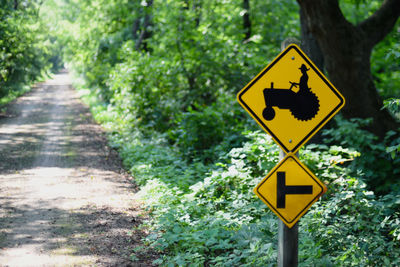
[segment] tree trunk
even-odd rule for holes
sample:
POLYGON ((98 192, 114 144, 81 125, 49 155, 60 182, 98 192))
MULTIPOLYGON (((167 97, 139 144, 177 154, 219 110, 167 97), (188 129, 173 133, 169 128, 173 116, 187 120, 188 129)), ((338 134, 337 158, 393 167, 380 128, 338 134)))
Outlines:
POLYGON ((368 129, 383 139, 387 131, 397 129, 399 124, 386 109, 382 109, 383 104, 374 84, 370 68, 370 58, 373 47, 387 35, 393 27, 400 14, 400 6, 397 0, 387 0, 383 3, 381 8, 370 17, 364 21, 357 25, 353 25, 345 19, 341 11, 337 0, 297 0, 303 13, 303 19, 311 33, 315 37, 324 56, 325 65, 330 80, 335 86, 344 96, 346 100, 346 104, 342 111, 343 115, 348 118, 356 117, 361 118, 373 118, 373 123, 368 129))
POLYGON ((133 24, 132 31, 132 36, 133 40, 137 41, 138 39, 138 32, 140 29, 140 18, 139 18, 135 19, 135 20, 133 24))
POLYGON ((301 36, 301 48, 313 62, 318 68, 321 72, 324 72, 324 58, 321 50, 317 41, 312 34, 312 33, 307 22, 307 19, 302 8, 300 8, 300 14, 301 36))
POLYGON ((243 19, 243 26, 245 34, 244 41, 248 40, 251 37, 252 31, 250 16, 250 4, 249 0, 243 0, 243 7, 245 14, 244 12, 243 19))
POLYGON ((199 27, 201 19, 202 5, 202 0, 197 0, 193 2, 193 10, 195 11, 196 15, 195 22, 195 26, 196 28, 199 27))
MULTIPOLYGON (((148 0, 146 2, 147 4, 144 8, 145 15, 143 24, 141 28, 141 31, 136 42, 135 46, 136 50, 140 50, 142 49, 148 53, 149 49, 147 45, 147 41, 152 35, 152 30, 150 29, 151 25, 151 9, 153 4, 153 0, 148 0)), ((133 30, 135 31, 135 27, 137 26, 137 22, 136 20, 134 26, 133 30)))

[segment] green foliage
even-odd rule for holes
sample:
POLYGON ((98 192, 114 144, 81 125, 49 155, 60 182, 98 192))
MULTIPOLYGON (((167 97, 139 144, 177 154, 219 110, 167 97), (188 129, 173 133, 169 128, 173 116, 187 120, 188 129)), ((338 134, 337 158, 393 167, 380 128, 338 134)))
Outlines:
POLYGON ((394 159, 396 157, 396 153, 399 153, 400 151, 400 144, 396 144, 398 145, 391 146, 386 148, 386 152, 391 154, 391 157, 394 159))
POLYGON ((400 119, 400 99, 396 98, 390 98, 384 101, 384 108, 386 108, 399 119, 400 119))
MULTIPOLYGON (((107 1, 98 0, 88 2, 74 1, 61 16, 64 22, 60 26, 63 34, 62 41, 67 46, 65 50, 67 62, 76 72, 84 76, 88 86, 94 90, 99 98, 129 112, 132 123, 163 132, 175 126, 181 113, 188 114, 192 110, 202 109, 223 98, 231 97, 258 71, 267 58, 276 54, 278 45, 288 34, 298 35, 297 15, 298 8, 296 4, 290 1, 277 5, 268 2, 263 4, 255 2, 252 14, 255 23, 253 28, 254 36, 243 44, 242 13, 242 3, 238 0, 223 3, 207 0, 201 2, 201 6, 197 6, 197 1, 154 1, 152 5, 143 9, 147 2, 128 2, 124 0, 107 1), (146 14, 151 15, 151 26, 147 29, 152 35, 146 42, 148 49, 147 54, 137 48, 139 40, 138 35, 145 30, 137 26, 142 26, 146 14), (263 10, 280 13, 290 19, 288 24, 280 25, 276 23, 277 17, 270 21, 265 21, 263 10), (270 30, 269 37, 263 37, 266 26, 270 30), (94 21, 89 18, 101 18, 94 21), (274 37, 271 32, 278 33, 274 37)), ((65 4, 58 0, 56 8, 65 10, 65 4)))
MULTIPOLYGON (((111 105, 103 105, 88 95, 87 99, 91 99, 96 116, 109 130, 118 129, 111 137, 114 147, 119 148, 126 164, 142 187, 138 196, 146 200, 151 217, 151 234, 146 237, 144 249, 151 247, 163 255, 153 263, 163 266, 202 266, 206 265, 221 266, 276 266, 277 217, 251 192, 255 186, 278 161, 278 148, 267 135, 259 132, 246 132, 246 142, 231 151, 214 167, 206 166, 197 162, 189 163, 181 159, 179 151, 173 149, 163 136, 154 136, 150 140, 145 138, 137 131, 127 128, 111 105)), ((369 266, 399 264, 400 219, 398 195, 390 194, 380 198, 376 197, 373 192, 367 190, 361 172, 353 177, 353 170, 348 167, 361 155, 357 151, 338 146, 310 145, 300 152, 300 158, 329 188, 322 200, 316 203, 300 221, 300 235, 299 254, 300 266, 369 266)))
MULTIPOLYGON (((269 137, 258 132, 247 134, 249 141, 239 148, 233 149, 229 154, 229 160, 219 164, 219 168, 208 175, 205 179, 191 186, 189 191, 181 191, 176 187, 170 188, 153 180, 142 189, 142 193, 149 201, 154 219, 152 227, 155 232, 147 237, 147 243, 164 254, 157 262, 163 266, 175 265, 182 266, 190 264, 201 266, 209 264, 215 266, 274 266, 276 261, 277 219, 254 194, 252 190, 269 169, 276 165, 278 160, 278 149, 269 137)), ((380 199, 374 196, 373 192, 366 190, 366 186, 361 177, 353 178, 349 170, 340 165, 353 160, 358 153, 344 148, 312 145, 302 151, 300 157, 325 183, 329 184, 329 191, 319 202, 314 205, 301 221, 300 232, 300 266, 320 265, 329 266, 371 266, 390 263, 399 263, 400 247, 393 239, 398 239, 398 229, 399 214, 394 212, 398 207, 398 203, 393 201, 395 196, 380 199)))
POLYGON ((368 125, 371 121, 367 119, 355 119, 345 120, 338 115, 335 119, 338 127, 322 131, 325 138, 325 142, 339 145, 359 151, 361 155, 348 166, 354 173, 361 172, 364 174, 370 189, 378 193, 389 193, 395 186, 399 184, 398 178, 400 177, 400 159, 394 157, 389 154, 396 150, 392 148, 397 147, 400 142, 399 132, 388 132, 384 143, 378 142, 378 138, 371 133, 361 128, 368 125))
POLYGON ((354 24, 357 24, 364 20, 370 16, 377 10, 378 10, 381 5, 381 1, 379 0, 341 0, 339 1, 340 7, 345 16, 347 20, 354 24))
POLYGON ((221 100, 210 106, 197 106, 196 109, 189 108, 188 111, 177 115, 176 124, 169 132, 170 139, 177 145, 183 156, 192 159, 199 159, 204 162, 209 162, 214 160, 219 156, 227 153, 231 147, 239 145, 244 139, 240 132, 245 128, 240 122, 241 112, 240 107, 236 104, 234 99, 225 100, 221 100))
MULTIPOLYGON (((278 148, 266 135, 254 130, 259 128, 235 102, 235 94, 279 52, 280 43, 288 37, 299 37, 298 6, 294 0, 250 1, 250 15, 252 23, 252 36, 245 41, 243 0, 220 1, 206 0, 147 1, 107 0, 80 1, 48 0, 60 22, 53 24, 52 32, 58 32, 55 50, 63 48, 64 56, 75 75, 83 80, 82 88, 87 88, 85 99, 89 101, 96 118, 108 130, 111 143, 120 153, 124 163, 141 187, 140 195, 146 200, 151 218, 151 233, 146 239, 146 244, 163 254, 155 263, 165 266, 276 266, 277 217, 253 194, 252 189, 278 161, 278 148)), ((325 131, 326 145, 309 145, 300 152, 301 160, 321 179, 328 184, 329 191, 300 221, 300 266, 380 266, 399 265, 400 241, 398 189, 393 186, 399 176, 399 157, 395 157, 400 141, 398 133, 389 132, 385 143, 378 143, 376 137, 361 129, 369 120, 337 120, 337 128, 325 131), (371 192, 371 188, 383 195, 378 197, 371 192)), ((398 98, 398 35, 394 32, 376 48, 372 56, 374 76, 381 94, 386 98, 398 98)), ((347 0, 340 3, 347 17, 354 23, 359 22, 379 7, 380 1, 347 0)), ((388 100, 386 107, 396 114, 396 102, 388 100)))
MULTIPOLYGON (((129 169, 138 184, 143 186, 150 181, 158 181, 165 185, 180 188, 180 190, 186 190, 191 185, 202 179, 207 171, 209 171, 209 166, 205 166, 202 162, 194 162, 189 165, 185 159, 181 157, 176 148, 169 146, 166 136, 155 132, 150 138, 146 138, 141 131, 132 127, 129 123, 126 123, 125 117, 120 114, 118 109, 111 105, 105 105, 97 99, 96 95, 88 90, 82 90, 83 99, 91 106, 96 120, 100 122, 104 127, 110 131, 109 139, 113 147, 119 150, 120 154, 127 169, 129 169)), ((75 84, 79 87, 83 85, 75 84)))
POLYGON ((39 5, 34 1, 28 1, 16 9, 10 2, 4 2, 0 3, 0 98, 18 91, 22 91, 22 87, 35 81, 41 78, 45 75, 47 70, 51 67, 48 60, 51 55, 51 43, 47 41, 46 29, 43 23, 38 16, 39 5))
MULTIPOLYGON (((400 86, 400 67, 397 63, 400 58, 400 32, 397 30, 392 34, 388 36, 374 48, 371 61, 371 70, 373 74, 375 82, 379 92, 384 99, 397 98, 399 94, 398 89, 400 86)), ((395 27, 395 28, 399 29, 400 25, 399 21, 395 27)), ((389 111, 396 111, 389 108, 389 111)))
MULTIPOLYGON (((106 84, 111 70, 119 61, 117 57, 118 51, 123 43, 127 40, 131 38, 131 26, 133 23, 134 17, 138 12, 137 8, 141 3, 137 1, 127 1, 123 0, 115 1, 98 0, 94 1, 63 1, 53 0, 47 4, 52 16, 57 15, 58 21, 53 26, 52 31, 57 33, 58 41, 64 48, 65 61, 69 62, 69 67, 73 69, 85 77, 87 83, 92 87, 96 88, 97 96, 105 102, 109 102, 111 98, 111 93, 106 84)), ((47 20, 52 21, 51 17, 47 20)))

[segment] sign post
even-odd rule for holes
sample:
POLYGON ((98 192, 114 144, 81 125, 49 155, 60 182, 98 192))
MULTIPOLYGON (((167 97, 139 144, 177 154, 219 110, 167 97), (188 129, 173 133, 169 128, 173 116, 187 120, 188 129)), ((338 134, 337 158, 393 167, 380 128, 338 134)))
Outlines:
POLYGON ((339 92, 297 45, 291 44, 284 50, 237 94, 237 99, 240 104, 273 139, 281 148, 280 161, 254 189, 254 193, 280 218, 278 229, 278 267, 294 267, 298 265, 298 221, 308 210, 327 190, 326 186, 303 164, 299 161, 297 151, 344 106, 345 100, 339 92))
MULTIPOLYGON (((278 260, 277 258, 278 267, 283 267, 290 266, 297 267, 298 263, 298 226, 297 222, 292 228, 287 227, 282 220, 278 220, 278 260)), ((281 161, 285 157, 285 153, 282 149, 279 156, 281 161)))
POLYGON ((278 258, 277 263, 278 261, 278 267, 294 267, 298 266, 298 226, 297 222, 292 228, 287 227, 282 221, 278 221, 278 258))

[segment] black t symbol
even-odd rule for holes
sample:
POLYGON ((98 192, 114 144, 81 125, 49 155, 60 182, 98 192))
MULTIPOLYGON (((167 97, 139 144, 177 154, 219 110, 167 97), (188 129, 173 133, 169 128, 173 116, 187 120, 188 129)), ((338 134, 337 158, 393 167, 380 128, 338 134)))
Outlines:
POLYGON ((293 185, 287 186, 286 183, 286 179, 285 172, 277 172, 277 208, 285 208, 286 200, 286 195, 289 194, 312 194, 312 185, 293 185))

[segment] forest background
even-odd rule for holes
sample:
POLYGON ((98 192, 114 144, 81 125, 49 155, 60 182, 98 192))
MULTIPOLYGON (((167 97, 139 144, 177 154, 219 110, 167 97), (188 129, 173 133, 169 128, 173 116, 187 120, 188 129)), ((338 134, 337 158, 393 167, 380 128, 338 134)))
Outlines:
MULTIPOLYGON (((146 226, 150 231, 143 246, 132 252, 132 262, 148 250, 156 251, 161 256, 153 263, 163 265, 274 266, 276 261, 277 218, 251 191, 279 160, 278 147, 243 110, 236 101, 236 93, 280 52, 282 42, 290 38, 305 42, 301 27, 299 4, 293 0, 223 0, 147 0, 139 1, 117 0, 56 0, 40 1, 0 1, 0 103, 4 104, 27 90, 29 85, 66 66, 75 78, 76 86, 98 120, 108 132, 111 145, 119 151, 125 165, 141 187, 140 195, 148 207, 150 218, 146 226)), ((398 124, 380 135, 374 129, 374 119, 338 115, 314 140, 300 150, 300 159, 328 186, 328 191, 300 221, 299 260, 302 266, 381 266, 400 265, 400 138, 398 124)), ((376 90, 383 101, 378 109, 388 111, 397 123, 400 117, 400 22, 397 21, 385 38, 376 44, 368 62, 376 90)), ((357 26, 381 8, 382 1, 340 0, 339 6, 346 19, 357 26)), ((355 89, 363 81, 353 80, 355 89)))

